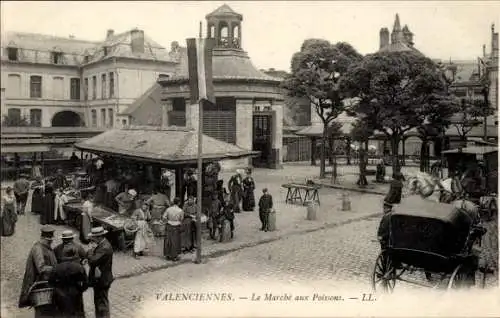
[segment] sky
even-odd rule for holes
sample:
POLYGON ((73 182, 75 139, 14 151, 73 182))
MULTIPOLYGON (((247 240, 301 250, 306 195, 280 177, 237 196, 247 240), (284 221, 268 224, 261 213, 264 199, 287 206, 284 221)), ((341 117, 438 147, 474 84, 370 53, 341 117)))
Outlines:
POLYGON ((402 26, 407 24, 414 35, 415 47, 429 57, 438 59, 473 60, 482 54, 482 46, 486 43, 486 51, 491 52, 491 24, 496 23, 496 30, 500 29, 500 1, 445 1, 441 2, 393 1, 384 2, 370 1, 231 1, 224 2, 214 1, 127 1, 105 1, 57 2, 1 1, 1 30, 39 33, 67 37, 73 34, 76 38, 97 41, 104 40, 107 29, 114 29, 116 34, 137 27, 167 49, 173 40, 185 45, 185 38, 198 36, 200 20, 206 28, 205 16, 225 3, 235 11, 243 15, 242 30, 242 44, 256 66, 260 69, 272 68, 289 71, 291 58, 306 38, 321 38, 334 42, 347 41, 363 54, 374 53, 379 47, 379 31, 383 26, 392 30, 395 14, 399 13, 402 26))

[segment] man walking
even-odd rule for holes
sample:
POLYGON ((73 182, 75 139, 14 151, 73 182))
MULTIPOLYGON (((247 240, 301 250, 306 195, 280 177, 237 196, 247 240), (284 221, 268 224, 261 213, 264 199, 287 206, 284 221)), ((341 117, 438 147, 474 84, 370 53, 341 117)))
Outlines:
POLYGON ((262 189, 263 194, 260 199, 258 204, 259 208, 259 213, 260 219, 262 224, 261 231, 266 231, 266 233, 269 229, 269 224, 268 222, 269 214, 273 207, 273 202, 272 197, 268 192, 267 188, 262 189))
MULTIPOLYGON (((49 280, 50 274, 57 263, 56 258, 51 246, 54 236, 54 229, 50 226, 44 226, 41 230, 41 237, 39 241, 34 244, 27 258, 25 271, 18 306, 20 308, 34 306, 30 298, 30 290, 34 283, 49 280)), ((49 305, 35 306, 35 318, 44 318, 53 317, 55 313, 55 308, 51 303, 49 305)))
POLYGON ((112 272, 113 254, 113 250, 111 245, 104 235, 108 232, 102 227, 93 228, 89 236, 92 241, 91 249, 87 256, 90 268, 89 275, 89 281, 94 291, 94 301, 96 318, 110 318, 110 310, 108 294, 111 284, 114 280, 112 272))

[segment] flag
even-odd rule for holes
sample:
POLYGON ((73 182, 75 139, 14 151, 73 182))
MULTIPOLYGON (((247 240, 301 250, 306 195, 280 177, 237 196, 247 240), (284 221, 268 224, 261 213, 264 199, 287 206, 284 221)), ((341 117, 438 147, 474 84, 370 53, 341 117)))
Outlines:
POLYGON ((214 45, 214 39, 196 38, 187 39, 188 64, 189 76, 189 81, 191 100, 191 104, 196 104, 200 100, 206 100, 212 103, 215 103, 212 75, 212 52, 214 45))

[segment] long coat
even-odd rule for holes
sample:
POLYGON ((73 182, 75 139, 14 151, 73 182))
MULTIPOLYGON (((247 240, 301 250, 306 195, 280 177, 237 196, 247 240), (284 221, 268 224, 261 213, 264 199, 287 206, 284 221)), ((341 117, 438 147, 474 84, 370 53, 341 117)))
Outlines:
POLYGON ((40 281, 48 280, 50 273, 57 262, 55 255, 49 244, 43 241, 39 241, 34 244, 28 256, 23 280, 21 292, 18 304, 19 308, 28 307, 32 305, 29 298, 29 289, 35 282, 40 281))
POLYGON ((84 268, 78 261, 78 257, 73 261, 66 261, 56 265, 49 278, 49 282, 54 288, 53 300, 57 313, 56 317, 85 318, 83 297, 83 293, 88 287, 88 278, 84 268))
POLYGON ((89 276, 89 281, 91 285, 95 288, 107 288, 110 286, 114 279, 112 271, 113 255, 113 250, 111 245, 105 237, 103 240, 99 242, 96 248, 88 254, 88 262, 90 267, 89 276), (100 277, 96 277, 96 269, 98 269, 100 273, 100 277))

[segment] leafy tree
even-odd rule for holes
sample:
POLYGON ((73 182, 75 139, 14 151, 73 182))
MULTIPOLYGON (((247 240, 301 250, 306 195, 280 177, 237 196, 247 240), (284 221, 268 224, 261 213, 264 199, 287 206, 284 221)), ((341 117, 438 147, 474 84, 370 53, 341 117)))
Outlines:
POLYGON ((282 83, 282 87, 286 89, 287 94, 290 96, 307 98, 321 119, 323 124, 322 149, 321 154, 320 177, 324 179, 325 171, 326 144, 328 140, 328 128, 331 122, 336 118, 344 111, 343 94, 339 91, 338 86, 339 80, 353 62, 360 61, 362 57, 352 46, 347 43, 342 43, 331 44, 329 41, 320 39, 309 39, 304 41, 299 52, 295 53, 292 58, 291 65, 292 72, 282 83))
MULTIPOLYGON (((367 120, 356 120, 352 125, 352 129, 350 133, 350 138, 354 141, 360 142, 362 147, 364 147, 366 152, 368 149, 368 143, 369 139, 374 133, 373 125, 367 120)), ((362 180, 366 180, 366 171, 364 163, 359 162, 359 178, 357 183, 361 185, 362 184, 362 180)))
POLYGON ((28 118, 24 117, 25 116, 21 116, 3 115, 2 125, 6 127, 25 127, 30 126, 30 122, 29 122, 28 118))
POLYGON ((372 129, 380 131, 385 134, 391 144, 393 173, 400 172, 400 167, 398 157, 399 144, 406 132, 421 125, 427 120, 434 122, 438 107, 453 107, 453 103, 447 92, 441 69, 431 60, 416 52, 380 52, 366 56, 363 60, 351 66, 340 84, 340 89, 359 99, 350 109, 361 121, 372 129))
POLYGON ((481 125, 485 116, 489 116, 493 114, 493 109, 488 106, 487 102, 483 99, 461 99, 456 113, 453 117, 451 121, 452 124, 456 129, 461 141, 461 142, 464 147, 467 141, 467 136, 470 131, 475 127, 481 125))

